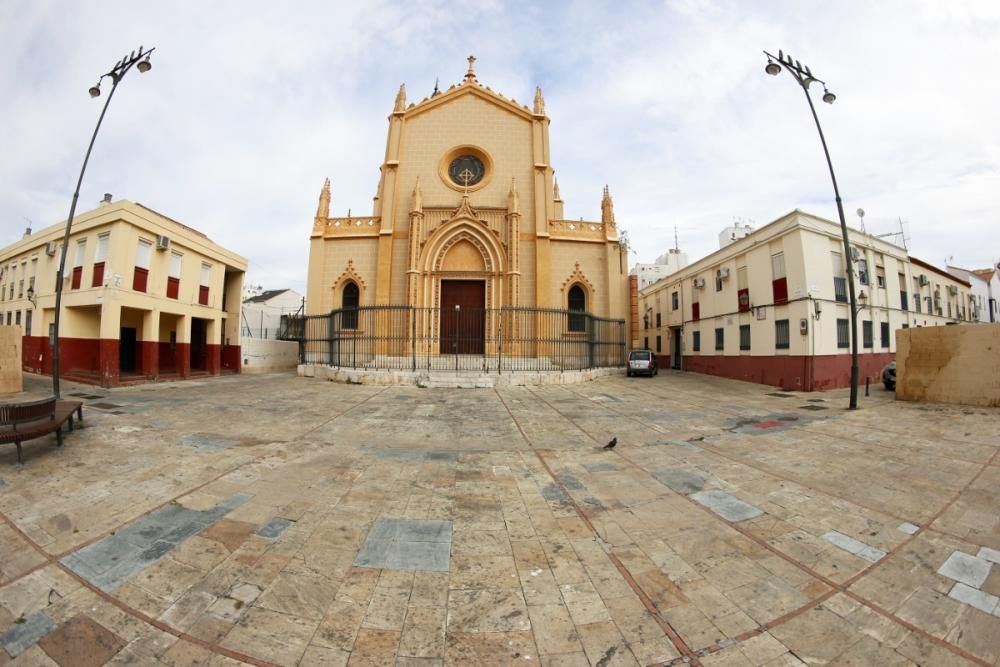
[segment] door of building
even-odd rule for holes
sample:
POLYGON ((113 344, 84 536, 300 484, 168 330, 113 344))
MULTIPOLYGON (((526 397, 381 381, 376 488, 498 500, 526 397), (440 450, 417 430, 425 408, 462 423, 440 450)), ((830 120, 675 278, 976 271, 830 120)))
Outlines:
POLYGON ((681 350, 681 332, 680 328, 671 328, 671 337, 673 344, 673 352, 671 356, 671 367, 676 370, 680 370, 682 357, 681 350))
POLYGON ((206 321, 199 318, 192 318, 191 323, 190 364, 191 370, 206 370, 206 321))
POLYGON ((136 367, 137 329, 128 327, 120 327, 119 351, 120 355, 119 364, 119 372, 123 374, 126 373, 135 373, 136 367))
POLYGON ((441 311, 440 354, 484 354, 485 321, 485 282, 478 280, 441 280, 441 311))

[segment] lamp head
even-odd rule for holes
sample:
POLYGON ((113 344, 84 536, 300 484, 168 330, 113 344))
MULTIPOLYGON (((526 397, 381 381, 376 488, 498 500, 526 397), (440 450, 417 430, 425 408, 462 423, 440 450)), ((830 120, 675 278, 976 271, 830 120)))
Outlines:
POLYGON ((836 96, 831 92, 825 88, 824 89, 823 101, 829 104, 832 104, 836 100, 836 96))
POLYGON ((89 88, 89 95, 93 98, 99 97, 101 93, 99 83, 89 88))
POLYGON ((143 61, 138 62, 136 66, 140 73, 145 73, 151 69, 151 64, 148 53, 146 57, 143 61))
POLYGON ((769 59, 767 64, 765 68, 765 72, 770 75, 775 76, 779 74, 781 70, 781 66, 777 63, 770 59, 769 59))

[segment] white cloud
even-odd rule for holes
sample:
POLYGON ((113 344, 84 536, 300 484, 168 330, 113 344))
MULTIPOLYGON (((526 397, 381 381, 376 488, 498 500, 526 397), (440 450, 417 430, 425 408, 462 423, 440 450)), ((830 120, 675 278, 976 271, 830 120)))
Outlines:
POLYGON ((762 50, 784 48, 811 65, 839 96, 834 106, 818 105, 851 224, 855 208, 865 207, 868 230, 892 232, 901 216, 908 223, 915 254, 935 263, 952 254, 960 265, 984 266, 1000 257, 997 229, 1000 201, 1000 147, 995 118, 1000 95, 993 67, 1000 59, 1000 13, 995 2, 753 4, 688 0, 658 5, 643 3, 504 4, 402 3, 7 3, 0 6, 0 84, 7 93, 0 117, 6 132, 0 164, 0 212, 6 221, 0 245, 18 239, 25 216, 39 227, 64 219, 88 138, 104 98, 89 100, 85 89, 123 53, 142 44, 158 46, 151 74, 130 73, 116 93, 84 182, 81 205, 85 210, 106 191, 147 204, 202 231, 251 260, 249 279, 269 287, 304 287, 311 219, 323 177, 333 180, 333 211, 369 212, 384 148, 387 115, 399 83, 406 82, 411 101, 429 94, 438 75, 444 87, 461 79, 469 52, 477 55, 480 80, 507 95, 528 102, 537 83, 544 87, 551 124, 551 147, 568 217, 597 217, 602 185, 610 183, 620 223, 629 230, 640 260, 649 261, 672 243, 674 224, 692 258, 713 251, 718 230, 738 216, 763 224, 796 206, 835 219, 829 175, 805 100, 790 76, 766 77, 762 50))

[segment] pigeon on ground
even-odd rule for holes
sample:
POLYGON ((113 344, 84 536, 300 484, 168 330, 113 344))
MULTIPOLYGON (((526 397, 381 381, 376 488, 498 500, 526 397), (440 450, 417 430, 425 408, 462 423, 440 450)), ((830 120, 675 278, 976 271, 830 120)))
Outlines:
POLYGON ((611 441, 607 442, 609 443, 602 448, 605 449, 610 449, 608 450, 615 448, 617 444, 617 439, 615 436, 611 441))

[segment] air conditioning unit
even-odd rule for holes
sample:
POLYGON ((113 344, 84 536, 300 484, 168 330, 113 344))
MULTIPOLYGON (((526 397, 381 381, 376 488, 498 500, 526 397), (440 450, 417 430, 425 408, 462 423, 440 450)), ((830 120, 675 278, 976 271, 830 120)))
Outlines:
POLYGON ((57 246, 55 241, 50 241, 46 243, 46 248, 45 253, 50 256, 55 256, 57 246))
POLYGON ((728 279, 730 275, 730 269, 726 267, 718 269, 716 273, 717 277, 723 280, 728 279))
POLYGON ((156 246, 157 250, 168 250, 170 241, 168 237, 163 235, 157 235, 156 246))
POLYGON ((850 256, 852 261, 857 261, 861 259, 862 254, 859 249, 855 247, 850 247, 850 256))
POLYGON ((958 293, 958 287, 955 285, 950 285, 949 284, 948 289, 949 294, 953 295, 957 295, 958 293))
POLYGON ((919 278, 919 282, 920 286, 926 286, 929 284, 929 280, 926 274, 920 274, 919 278))
POLYGON ((705 279, 700 277, 696 277, 698 278, 695 278, 693 283, 695 288, 700 289, 704 288, 705 286, 705 279))

